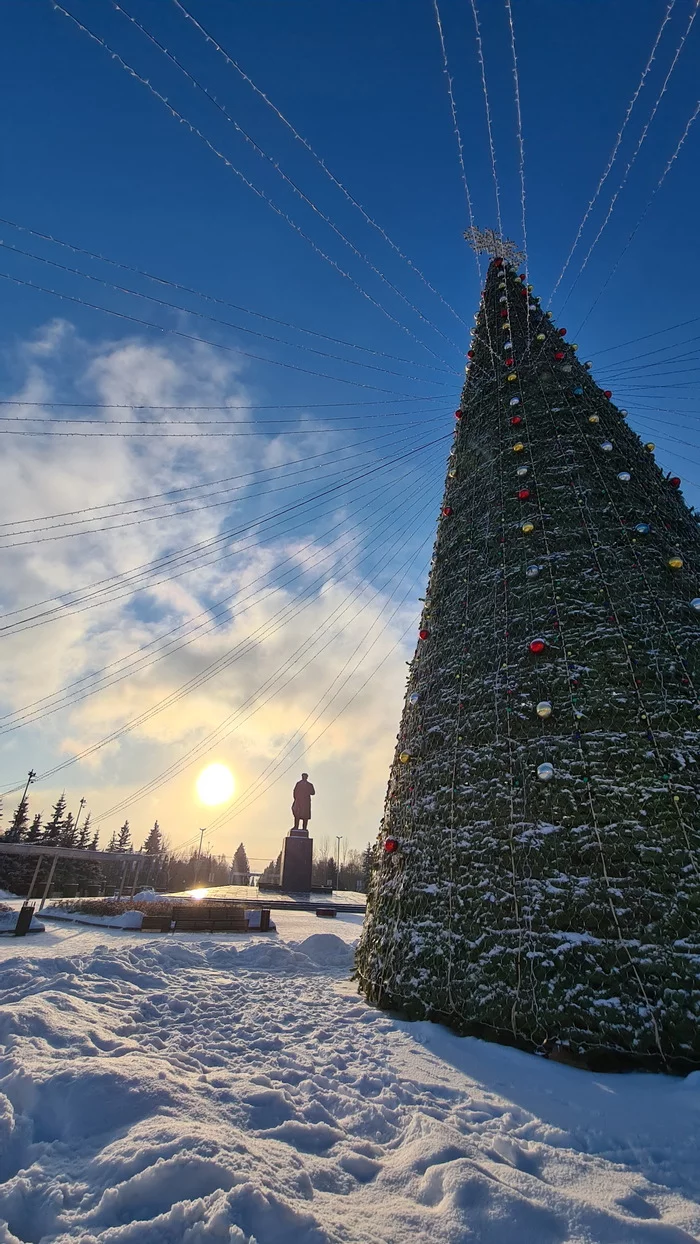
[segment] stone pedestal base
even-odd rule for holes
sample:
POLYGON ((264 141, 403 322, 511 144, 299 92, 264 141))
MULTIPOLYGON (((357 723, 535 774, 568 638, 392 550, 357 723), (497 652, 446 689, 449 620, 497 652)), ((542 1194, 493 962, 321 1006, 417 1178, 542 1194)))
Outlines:
POLYGON ((281 889, 296 892, 309 892, 311 886, 313 842, 307 835, 302 836, 298 831, 297 834, 292 833, 284 839, 281 868, 281 889))

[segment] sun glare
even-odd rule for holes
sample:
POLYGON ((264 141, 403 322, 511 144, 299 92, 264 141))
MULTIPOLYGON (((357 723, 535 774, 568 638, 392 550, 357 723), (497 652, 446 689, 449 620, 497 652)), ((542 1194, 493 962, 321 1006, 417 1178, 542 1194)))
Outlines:
POLYGON ((202 771, 196 781, 196 790, 199 800, 207 806, 215 806, 226 802, 231 799, 234 792, 234 778, 228 767, 222 764, 212 764, 202 771))

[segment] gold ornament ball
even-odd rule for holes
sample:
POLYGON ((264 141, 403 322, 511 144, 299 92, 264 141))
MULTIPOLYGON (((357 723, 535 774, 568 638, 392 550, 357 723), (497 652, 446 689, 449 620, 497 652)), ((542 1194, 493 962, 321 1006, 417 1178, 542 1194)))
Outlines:
POLYGON ((536 340, 540 341, 544 341, 546 339, 546 335, 544 333, 541 333, 537 334, 536 340))
POLYGON ((572 351, 577 351, 579 347, 577 343, 570 343, 570 347, 572 351))
POLYGON ((553 318, 553 314, 551 311, 547 311, 546 313, 546 317, 549 319, 551 319, 553 318))
POLYGON ((647 442, 645 445, 645 449, 650 452, 652 452, 655 448, 655 443, 651 442, 647 442))
POLYGON ((456 478, 457 474, 457 470, 453 468, 448 471, 448 476, 453 479, 456 478))
POLYGON ((589 423, 595 424, 599 423, 599 416, 594 414, 590 415, 588 419, 589 423))
POLYGON ((536 712, 539 718, 546 719, 552 714, 552 706, 551 702, 545 700, 540 702, 536 706, 536 712))
POLYGON ((517 453, 524 450, 524 443, 519 441, 513 445, 513 451, 517 453))
POLYGON ((516 373, 512 373, 507 376, 507 381, 509 382, 513 382, 517 380, 517 375, 516 373))
POLYGON ((399 758, 400 762, 406 764, 410 759, 410 753, 406 751, 400 752, 399 758))
POLYGON ((668 567, 674 570, 680 570, 683 566, 683 559, 679 556, 672 556, 668 561, 668 567))
POLYGON ((511 328, 510 323, 507 322, 503 324, 503 331, 508 332, 510 332, 511 328))
POLYGON ((522 525, 521 529, 523 533, 528 534, 534 530, 534 524, 530 522, 527 522, 522 525))

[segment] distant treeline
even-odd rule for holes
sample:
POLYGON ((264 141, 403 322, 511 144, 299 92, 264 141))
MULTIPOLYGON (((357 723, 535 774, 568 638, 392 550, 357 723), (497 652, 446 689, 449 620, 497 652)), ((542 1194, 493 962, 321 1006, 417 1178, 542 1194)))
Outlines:
MULTIPOLYGON (((241 842, 231 860, 223 855, 201 854, 195 849, 173 850, 156 821, 141 845, 134 844, 130 823, 126 821, 101 849, 114 853, 142 852, 154 858, 141 861, 138 873, 138 889, 149 887, 162 892, 177 892, 196 888, 234 884, 250 885, 251 871, 245 847, 241 842)), ((75 814, 67 809, 65 792, 54 804, 49 819, 44 822, 42 813, 31 814, 27 793, 23 796, 6 829, 0 833, 0 841, 88 850, 100 850, 99 834, 90 827, 90 816, 82 799, 75 814)), ((130 891, 134 876, 134 864, 126 861, 126 873, 121 862, 82 860, 78 858, 57 860, 50 891, 54 895, 112 894, 123 882, 126 892, 130 891)), ((339 889, 366 890, 371 847, 362 852, 347 850, 341 853, 339 872, 326 836, 315 844, 312 884, 327 884, 339 889)), ((20 896, 27 895, 36 868, 38 856, 20 857, 0 852, 0 889, 20 896)), ((52 860, 45 856, 34 885, 34 895, 43 893, 52 860)), ((268 864, 261 877, 268 881, 278 879, 282 855, 268 864)))

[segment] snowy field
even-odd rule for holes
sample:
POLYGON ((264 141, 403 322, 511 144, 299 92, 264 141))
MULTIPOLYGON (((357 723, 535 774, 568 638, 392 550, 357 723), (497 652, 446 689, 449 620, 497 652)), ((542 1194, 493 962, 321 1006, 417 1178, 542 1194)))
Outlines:
POLYGON ((349 977, 360 915, 323 922, 308 914, 276 911, 277 935, 146 934, 55 923, 22 941, 0 938, 0 1244, 424 1244, 679 1244, 700 1239, 700 1072, 684 1080, 649 1075, 592 1075, 472 1039, 459 1039, 436 1025, 400 1023, 363 1005, 349 977))

